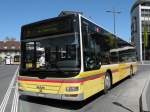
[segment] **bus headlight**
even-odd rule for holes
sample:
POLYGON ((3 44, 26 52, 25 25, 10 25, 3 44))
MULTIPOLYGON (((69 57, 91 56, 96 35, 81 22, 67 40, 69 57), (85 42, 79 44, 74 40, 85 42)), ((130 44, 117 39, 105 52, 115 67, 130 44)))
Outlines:
POLYGON ((80 90, 79 89, 79 87, 67 87, 66 90, 68 92, 72 92, 80 90))

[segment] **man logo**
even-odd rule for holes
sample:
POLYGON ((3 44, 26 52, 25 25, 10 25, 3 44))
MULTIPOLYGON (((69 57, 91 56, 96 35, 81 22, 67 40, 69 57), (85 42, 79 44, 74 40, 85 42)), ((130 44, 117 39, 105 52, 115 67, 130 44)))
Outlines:
POLYGON ((38 84, 37 89, 39 89, 39 92, 42 92, 43 88, 44 90, 45 88, 46 87, 39 85, 38 84))

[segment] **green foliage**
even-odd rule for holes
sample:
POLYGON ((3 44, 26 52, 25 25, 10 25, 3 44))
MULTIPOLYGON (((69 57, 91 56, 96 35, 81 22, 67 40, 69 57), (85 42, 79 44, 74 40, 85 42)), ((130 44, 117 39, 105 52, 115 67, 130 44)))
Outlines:
POLYGON ((144 47, 147 47, 148 45, 148 30, 147 26, 144 26, 144 47))

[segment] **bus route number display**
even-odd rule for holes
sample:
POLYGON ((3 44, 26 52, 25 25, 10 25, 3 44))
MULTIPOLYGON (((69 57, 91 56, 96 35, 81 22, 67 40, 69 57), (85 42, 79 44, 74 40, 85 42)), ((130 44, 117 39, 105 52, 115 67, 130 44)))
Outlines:
POLYGON ((35 24, 24 27, 23 32, 23 37, 26 38, 33 38, 41 36, 51 35, 60 34, 67 33, 71 33, 73 29, 73 27, 72 23, 71 18, 63 18, 59 20, 47 21, 37 24, 35 24))

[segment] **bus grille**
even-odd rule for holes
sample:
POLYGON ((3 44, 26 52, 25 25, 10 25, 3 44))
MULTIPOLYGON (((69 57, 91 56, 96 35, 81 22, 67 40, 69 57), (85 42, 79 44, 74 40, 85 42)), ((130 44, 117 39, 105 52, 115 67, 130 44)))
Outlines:
POLYGON ((34 84, 30 83, 22 83, 21 85, 23 89, 23 90, 33 92, 41 93, 45 93, 58 94, 61 86, 61 84, 59 84, 57 83, 58 84, 53 83, 55 84, 47 83, 49 84, 43 83, 32 83, 34 84))

